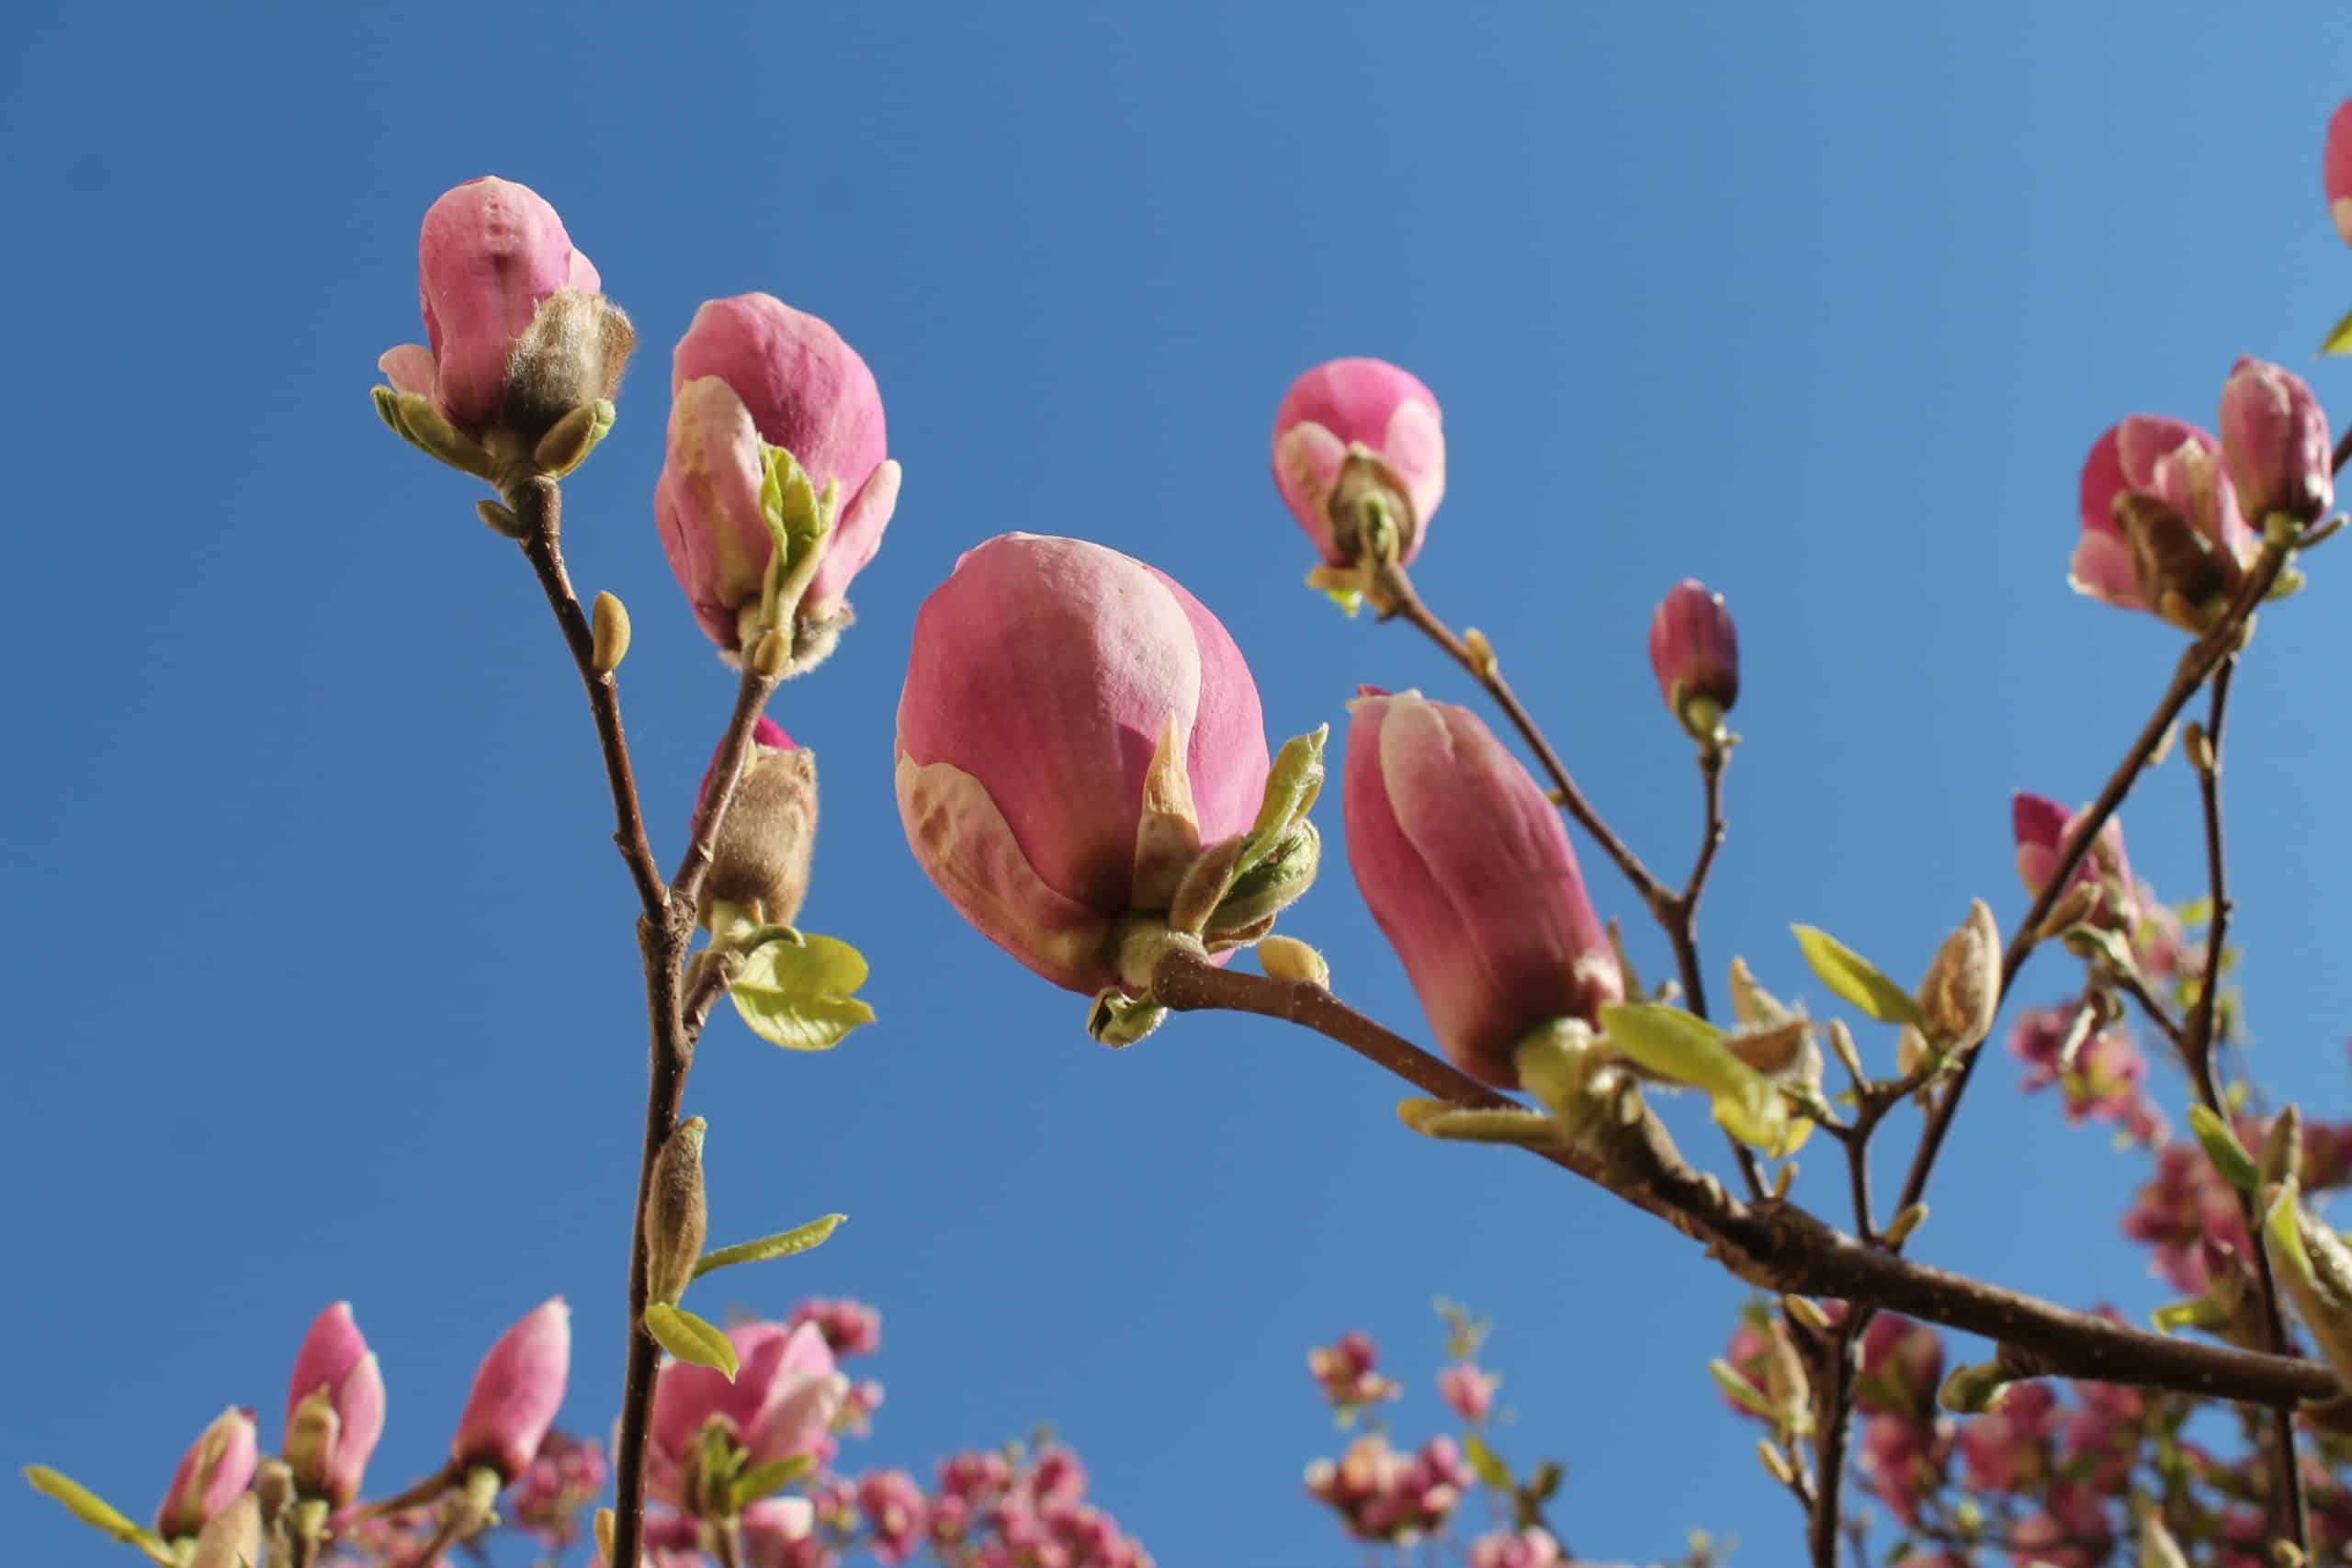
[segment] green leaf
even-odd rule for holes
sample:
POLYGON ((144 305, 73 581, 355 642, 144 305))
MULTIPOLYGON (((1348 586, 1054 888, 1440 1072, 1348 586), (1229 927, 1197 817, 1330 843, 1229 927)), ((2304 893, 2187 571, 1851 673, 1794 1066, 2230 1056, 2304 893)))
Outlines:
POLYGON ((27 1466, 23 1472, 31 1487, 62 1505, 76 1519, 117 1540, 154 1551, 167 1551, 160 1538, 128 1517, 101 1498, 61 1472, 43 1465, 27 1466))
POLYGON ((2187 1119, 2219 1175, 2239 1190, 2251 1194, 2258 1191, 2262 1181, 2256 1163, 2239 1142, 2228 1123, 2202 1104, 2189 1106, 2187 1119))
POLYGON ((869 977, 869 966, 858 950, 842 941, 815 933, 796 933, 797 941, 773 936, 752 947, 734 987, 739 992, 747 988, 793 998, 841 998, 853 996, 869 977))
POLYGON ((2301 1235, 2299 1192, 2292 1183, 2280 1186, 2264 1218, 2264 1228, 2273 1247, 2301 1280, 2308 1283, 2316 1280, 2316 1271, 2301 1235))
POLYGON ((1308 733, 1285 740, 1272 761, 1261 803, 1235 870, 1237 879, 1263 858, 1296 818, 1312 807, 1325 779, 1324 747, 1329 732, 1328 723, 1308 733))
POLYGON ((656 1303, 647 1307, 643 1325, 650 1337, 679 1361, 719 1371, 731 1383, 739 1369, 739 1359, 731 1343, 723 1332, 692 1313, 672 1304, 656 1303))
POLYGON ((2319 356, 2339 355, 2352 353, 2352 311, 2339 321, 2321 344, 2317 352, 2319 356))
POLYGON ((1913 998, 1870 963, 1820 929, 1800 924, 1792 927, 1809 966, 1833 992, 1876 1021, 1894 1024, 1923 1025, 1924 1017, 1913 998))
POLYGON ((1724 1393, 1749 1414, 1767 1420, 1777 1420, 1778 1416, 1765 1394, 1737 1371, 1727 1360, 1717 1359, 1708 1362, 1707 1370, 1724 1393))
POLYGON ((1499 1455, 1476 1432, 1465 1432, 1461 1439, 1464 1455, 1473 1472, 1482 1483, 1504 1491, 1514 1490, 1515 1483, 1509 1466, 1499 1455))
POLYGON ((1710 1096, 1715 1120, 1738 1138, 1780 1158, 1793 1151, 1811 1131, 1811 1122, 1791 1119, 1783 1099, 1770 1080, 1742 1061, 1725 1046, 1724 1031, 1684 1010, 1656 1002, 1604 1005, 1600 1016, 1607 1047, 1666 1080, 1703 1090, 1710 1096))
POLYGON ((2160 1306, 2152 1314, 2153 1325, 2159 1333, 2170 1333, 2181 1327, 2212 1328, 2221 1326, 2228 1321, 2228 1314, 2220 1303, 2207 1298, 2194 1298, 2160 1306))
POLYGON ((814 1470, 815 1460, 812 1454, 796 1454, 754 1467, 737 1477, 730 1487, 730 1497, 735 1512, 774 1494, 814 1470))
POLYGON ((747 1026, 762 1038, 786 1049, 814 1052, 832 1049, 856 1027, 873 1022, 876 1018, 869 1004, 851 997, 798 997, 771 990, 744 990, 740 987, 731 993, 731 999, 747 1026))
POLYGON ((1565 1475, 1564 1468, 1557 1461, 1546 1460, 1539 1463, 1526 1489, 1526 1497, 1538 1504, 1549 1499, 1556 1494, 1565 1475))
POLYGON ((846 1216, 833 1213, 795 1229, 707 1252, 696 1262, 691 1278, 697 1279, 716 1269, 795 1255, 812 1249, 826 1241, 846 1216))

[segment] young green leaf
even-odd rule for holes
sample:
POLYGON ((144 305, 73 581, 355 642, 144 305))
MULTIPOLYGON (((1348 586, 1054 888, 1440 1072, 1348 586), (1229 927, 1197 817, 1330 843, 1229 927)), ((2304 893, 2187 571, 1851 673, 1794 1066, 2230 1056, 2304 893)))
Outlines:
POLYGON ((119 1541, 136 1545, 153 1556, 161 1554, 161 1561, 170 1561, 168 1551, 159 1538, 70 1478, 48 1466, 35 1465, 26 1467, 23 1472, 31 1487, 62 1505, 76 1519, 119 1541))
POLYGON ((795 1229, 707 1252, 695 1265, 692 1277, 697 1279, 718 1269, 734 1265, 791 1256, 809 1250, 825 1242, 846 1216, 833 1213, 795 1229))
POLYGON ((1809 966, 1833 992, 1879 1022, 1920 1025, 1925 1020, 1913 998, 1861 956, 1819 929, 1800 924, 1792 927, 1809 966))
POLYGON ((1724 1393, 1749 1414, 1767 1420, 1777 1420, 1777 1416, 1765 1394, 1735 1369, 1727 1360, 1717 1359, 1708 1362, 1707 1370, 1724 1393))
POLYGON ((834 996, 799 997, 772 990, 746 990, 739 986, 730 995, 737 1010, 752 1032, 772 1043, 795 1051, 830 1050, 856 1027, 875 1021, 876 1015, 869 1005, 856 998, 834 996))
POLYGON ((753 1467, 736 1477, 729 1487, 729 1496, 736 1511, 770 1495, 815 1469, 814 1455, 796 1454, 753 1467))
POLYGON ((739 993, 748 988, 790 998, 844 998, 853 996, 868 978, 869 967, 858 950, 842 941, 815 933, 796 933, 797 942, 780 939, 762 942, 750 952, 734 988, 739 993))
POLYGON ((1296 818, 1311 808, 1321 789, 1326 772, 1323 752, 1329 731, 1328 724, 1285 741, 1273 760, 1261 802, 1236 869, 1237 876, 1256 864, 1296 818))
POLYGON ((2339 321, 2324 340, 2318 350, 2318 356, 2340 355, 2352 353, 2352 313, 2348 313, 2339 321))
POLYGON ((1715 1120, 1742 1141, 1781 1158, 1794 1150, 1811 1132, 1811 1122, 1790 1117, 1784 1100, 1770 1081, 1738 1058, 1725 1044, 1722 1030, 1683 1009, 1657 1003, 1625 1003, 1604 1006, 1600 1016, 1606 1046, 1665 1080, 1708 1092, 1715 1120))
POLYGON ((731 1383, 739 1369, 739 1359, 732 1344, 722 1331, 688 1311, 667 1303, 656 1303, 647 1307, 643 1325, 650 1337, 679 1361, 719 1371, 731 1383))
POLYGON ((2262 1183, 2256 1164, 2238 1141, 2229 1124, 2202 1104, 2189 1106, 2188 1114, 2190 1126, 2218 1173, 2233 1187, 2248 1194, 2257 1192, 2262 1183))
POLYGON ((1508 1464, 1476 1432, 1464 1432, 1462 1442, 1464 1455, 1473 1472, 1482 1483, 1504 1491, 1514 1490, 1515 1483, 1508 1464))

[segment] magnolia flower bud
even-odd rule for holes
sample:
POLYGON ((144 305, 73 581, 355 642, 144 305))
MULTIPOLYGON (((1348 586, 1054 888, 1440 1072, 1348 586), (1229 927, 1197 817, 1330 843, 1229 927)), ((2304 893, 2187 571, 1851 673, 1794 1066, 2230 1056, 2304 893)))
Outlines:
POLYGON ((724 650, 738 651, 756 626, 775 545, 767 518, 777 503, 769 480, 771 448, 788 453, 815 492, 834 494, 831 533, 819 543, 794 612, 805 637, 843 620, 845 589, 876 553, 897 501, 900 467, 886 457, 886 422, 878 389, 864 360, 825 322, 762 292, 704 303, 674 351, 667 460, 655 491, 655 512, 666 556, 700 626, 724 650))
POLYGON ((385 1392, 376 1357, 368 1351, 347 1303, 334 1303, 313 1323, 297 1356, 288 1397, 286 1453, 301 1495, 322 1498, 339 1507, 356 1496, 368 1461, 381 1434, 385 1412, 385 1392))
POLYGON ((420 240, 420 293, 429 345, 404 344, 386 352, 379 364, 397 392, 424 399, 432 411, 468 441, 496 445, 490 433, 502 432, 510 458, 530 454, 560 422, 614 395, 635 339, 627 316, 602 298, 597 269, 573 247, 555 209, 526 186, 486 176, 446 192, 425 215, 420 240))
POLYGON ((2221 405, 2221 434, 2230 475, 2245 513, 2256 520, 2281 513, 2306 525, 2321 519, 2334 503, 2333 450, 2327 418, 2305 380, 2282 367, 2249 357, 2241 357, 2225 384, 2221 405))
POLYGON ((263 1535, 259 1503, 252 1492, 237 1494, 209 1517, 198 1537, 193 1555, 187 1560, 189 1568, 254 1568, 264 1561, 262 1548, 263 1535))
POLYGON ((921 607, 898 715, 896 784, 901 820, 916 859, 965 919, 1036 974, 1088 996, 1124 983, 1110 938, 1129 913, 1165 914, 1176 898, 1191 855, 1250 829, 1268 783, 1270 762, 1255 682, 1225 627, 1181 585, 1145 563, 1083 541, 1012 533, 976 547, 921 607))
MULTIPOLYGON (((2128 931, 2138 918, 2138 887, 2126 854, 2120 818, 2111 815, 2070 877, 2069 889, 2086 889, 2094 897, 2086 919, 2103 926, 2128 931)), ((2080 816, 2053 799, 2018 791, 2012 799, 2012 821, 2018 874, 2029 893, 2038 897, 2048 884, 2080 816)))
POLYGON ((252 1485, 258 1461, 257 1435, 253 1411, 232 1406, 209 1425, 180 1460, 157 1516, 155 1532, 166 1541, 199 1534, 208 1520, 252 1485))
POLYGON ((681 1122, 662 1147, 654 1167, 647 1207, 647 1285, 649 1301, 673 1304, 681 1298, 701 1257, 708 1225, 702 1165, 702 1150, 707 1124, 699 1115, 681 1122))
MULTIPOLYGON (((704 915, 717 903, 732 904, 763 922, 789 924, 798 913, 808 889, 818 808, 817 776, 813 752, 798 748, 780 726, 763 716, 758 722, 737 784, 714 840, 712 863, 701 893, 704 915)), ((707 773, 700 793, 707 799, 714 781, 707 773)))
POLYGON ((561 1297, 548 1301, 515 1324, 495 1342, 479 1367, 451 1446, 451 1460, 461 1472, 483 1465, 496 1472, 502 1483, 512 1483, 531 1464, 561 1404, 568 1377, 571 1339, 569 1309, 561 1297))
POLYGON ((2323 159, 2324 189, 2335 225, 2347 244, 2352 244, 2352 98, 2339 105, 2328 122, 2323 159))
POLYGON ((698 1444, 705 1428, 713 1423, 744 1452, 743 1470, 801 1454, 816 1456, 828 1451, 830 1427, 848 1391, 820 1328, 812 1322, 793 1329, 777 1323, 745 1323, 725 1331, 740 1359, 732 1382, 717 1370, 673 1361, 663 1364, 656 1382, 646 1455, 647 1491, 659 1501, 695 1512, 697 1503, 719 1506, 720 1499, 707 1497, 698 1469, 698 1444))
POLYGON ((1306 372, 1293 384, 1277 409, 1272 445, 1272 475, 1283 501, 1329 565, 1354 564, 1363 550, 1362 526, 1366 502, 1378 502, 1397 531, 1398 560, 1405 564, 1416 557, 1444 490, 1444 447, 1437 400, 1425 386, 1408 372, 1374 358, 1332 360, 1306 372))
POLYGON ((1922 983, 1917 1001, 1925 1016, 1924 1032, 1935 1046, 1945 1051, 1962 1051, 1981 1042, 1991 1031, 1998 1003, 2002 958, 1999 931, 1987 904, 1973 899, 1967 919, 1947 938, 1922 983))
POLYGON ((2241 514, 2233 485, 2222 470, 2214 438, 2185 422, 2152 415, 2132 415, 2105 433, 2093 446, 2081 476, 2079 512, 2083 533, 2073 558, 2069 580, 2076 591, 2119 607, 2148 611, 2193 631, 2210 620, 2214 600, 2233 591, 2256 541, 2241 514))
POLYGON ((1440 1043, 1456 1066, 1487 1084, 1518 1088, 1513 1051, 1523 1036, 1548 1021, 1569 1017, 1596 1023, 1601 1006, 1623 999, 1621 975, 1610 940, 1589 899, 1564 827, 1546 794, 1472 712, 1408 693, 1391 696, 1368 690, 1353 703, 1344 773, 1343 807, 1351 863, 1367 904, 1405 967, 1440 1043))
POLYGON ((1656 609, 1647 637, 1650 661, 1668 707, 1697 739, 1710 741, 1719 733, 1723 715, 1734 705, 1738 693, 1738 655, 1735 626, 1719 594, 1713 594, 1694 580, 1682 580, 1656 609))

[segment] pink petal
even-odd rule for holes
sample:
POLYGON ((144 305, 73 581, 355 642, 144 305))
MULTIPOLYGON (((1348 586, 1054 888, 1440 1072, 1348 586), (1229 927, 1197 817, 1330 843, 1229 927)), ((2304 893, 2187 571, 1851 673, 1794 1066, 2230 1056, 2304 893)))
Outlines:
POLYGON ((436 366, 431 350, 421 344, 401 344, 387 351, 379 358, 379 367, 397 391, 428 397, 432 395, 435 384, 436 366))

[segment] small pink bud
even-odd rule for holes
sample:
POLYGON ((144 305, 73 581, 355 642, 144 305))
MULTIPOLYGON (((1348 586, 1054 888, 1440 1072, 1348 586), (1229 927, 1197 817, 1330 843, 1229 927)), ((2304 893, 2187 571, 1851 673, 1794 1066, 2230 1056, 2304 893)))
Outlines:
POLYGON ((1464 1421, 1475 1424, 1484 1422, 1491 1413, 1498 1380, 1470 1362, 1460 1362, 1442 1368, 1436 1376, 1442 1399, 1464 1421))
POLYGON ((760 292, 705 302, 674 350, 667 460, 655 491, 655 511, 665 553, 702 628, 725 650, 741 649, 746 612, 758 606, 774 544, 761 508, 766 446, 788 450, 817 492, 837 484, 838 513, 796 614, 808 625, 839 621, 848 584, 874 556, 896 505, 899 466, 888 458, 884 409, 874 377, 861 357, 826 322, 760 292))
POLYGON ((1354 703, 1344 771, 1343 807, 1351 864, 1375 920, 1398 953, 1441 1044, 1458 1067, 1496 1088, 1518 1088, 1513 1048, 1537 1026, 1563 1017, 1596 1022, 1600 1006, 1623 999, 1622 978, 1610 940, 1589 899, 1559 813, 1541 788, 1473 712, 1409 694, 1360 696, 1354 703))
POLYGON ((897 789, 902 824, 918 862, 967 921, 1044 978, 1090 995, 1121 979, 1105 941, 1130 908, 1166 909, 1166 887, 1156 903, 1138 903, 1147 785, 1182 786, 1201 846, 1242 834, 1253 824, 1270 768, 1255 682, 1224 626, 1170 577, 1117 552, 1083 541, 1012 533, 969 550, 919 610, 897 726, 897 789))
MULTIPOLYGON (((818 812, 817 768, 811 751, 797 747, 787 733, 771 719, 761 717, 714 845, 713 861, 701 895, 706 907, 721 902, 735 905, 761 921, 788 924, 797 916, 808 888, 818 812)), ((707 799, 713 780, 707 772, 701 794, 707 799)))
POLYGON ((1360 552, 1363 503, 1370 498, 1385 503, 1398 532, 1400 563, 1409 563, 1418 554, 1444 490, 1444 447, 1438 403, 1428 389, 1409 373, 1376 358, 1330 360, 1305 373, 1293 384, 1278 407, 1273 432, 1272 470, 1282 498, 1328 563, 1337 566, 1354 563, 1360 552))
POLYGON ((356 1497, 368 1461, 381 1435, 385 1415, 385 1391, 378 1363, 357 1328, 348 1303, 335 1303, 316 1317, 297 1355, 288 1397, 288 1460, 299 1489, 306 1496, 323 1497, 340 1507, 356 1497), (305 1401, 312 1401, 332 1419, 303 1418, 305 1401), (298 1430, 311 1435, 297 1446, 298 1430))
POLYGON ((2333 449, 2327 418, 2304 379, 2280 367, 2242 356, 2224 386, 2221 408, 2221 434, 2229 470, 2244 512, 2256 520, 2281 513, 2307 525, 2322 518, 2334 502, 2333 449))
POLYGON ((496 1341, 480 1365, 450 1449, 453 1462, 463 1470, 485 1465, 496 1471, 503 1483, 514 1482, 531 1464, 563 1400, 569 1368, 571 1336, 569 1308, 560 1296, 545 1303, 518 1322, 496 1341))
POLYGON ((2352 99, 2348 99, 2337 107, 2328 123, 2323 165, 2324 188, 2336 229, 2346 243, 2352 243, 2352 99))
POLYGON ((387 352, 379 364, 396 389, 426 396, 450 425, 475 440, 493 427, 512 431, 526 451, 574 408, 613 396, 635 340, 627 317, 602 298, 598 271, 571 243, 559 215, 537 193, 520 184, 485 176, 453 188, 429 208, 420 235, 420 294, 429 346, 405 344, 387 352))
POLYGON ((1738 694, 1739 673, 1736 628, 1720 595, 1710 593, 1700 582, 1686 578, 1668 594, 1654 615, 1648 636, 1649 660, 1669 710, 1701 740, 1710 739, 1718 730, 1722 715, 1732 708, 1738 694))
POLYGON ((656 1498, 680 1507, 700 1493, 695 1468, 698 1435, 707 1422, 718 1421, 747 1454, 746 1468, 801 1454, 829 1453, 831 1423, 848 1391, 820 1333, 812 1324, 793 1329, 778 1323, 745 1323, 726 1331, 739 1357, 739 1371, 731 1383, 718 1371, 673 1361, 663 1365, 657 1378, 647 1461, 648 1488, 656 1498))
POLYGON ((2102 434, 2086 460, 2078 491, 2081 534, 2070 568, 2070 581, 2076 591, 2112 605, 2158 614, 2177 623, 2194 618, 2214 595, 2230 590, 2255 545, 2212 436, 2184 422, 2155 415, 2132 415, 2102 434))
POLYGON ((198 1535, 209 1518, 251 1486, 259 1459, 254 1411, 232 1406, 210 1423, 180 1460, 157 1516, 156 1532, 167 1541, 198 1535))

